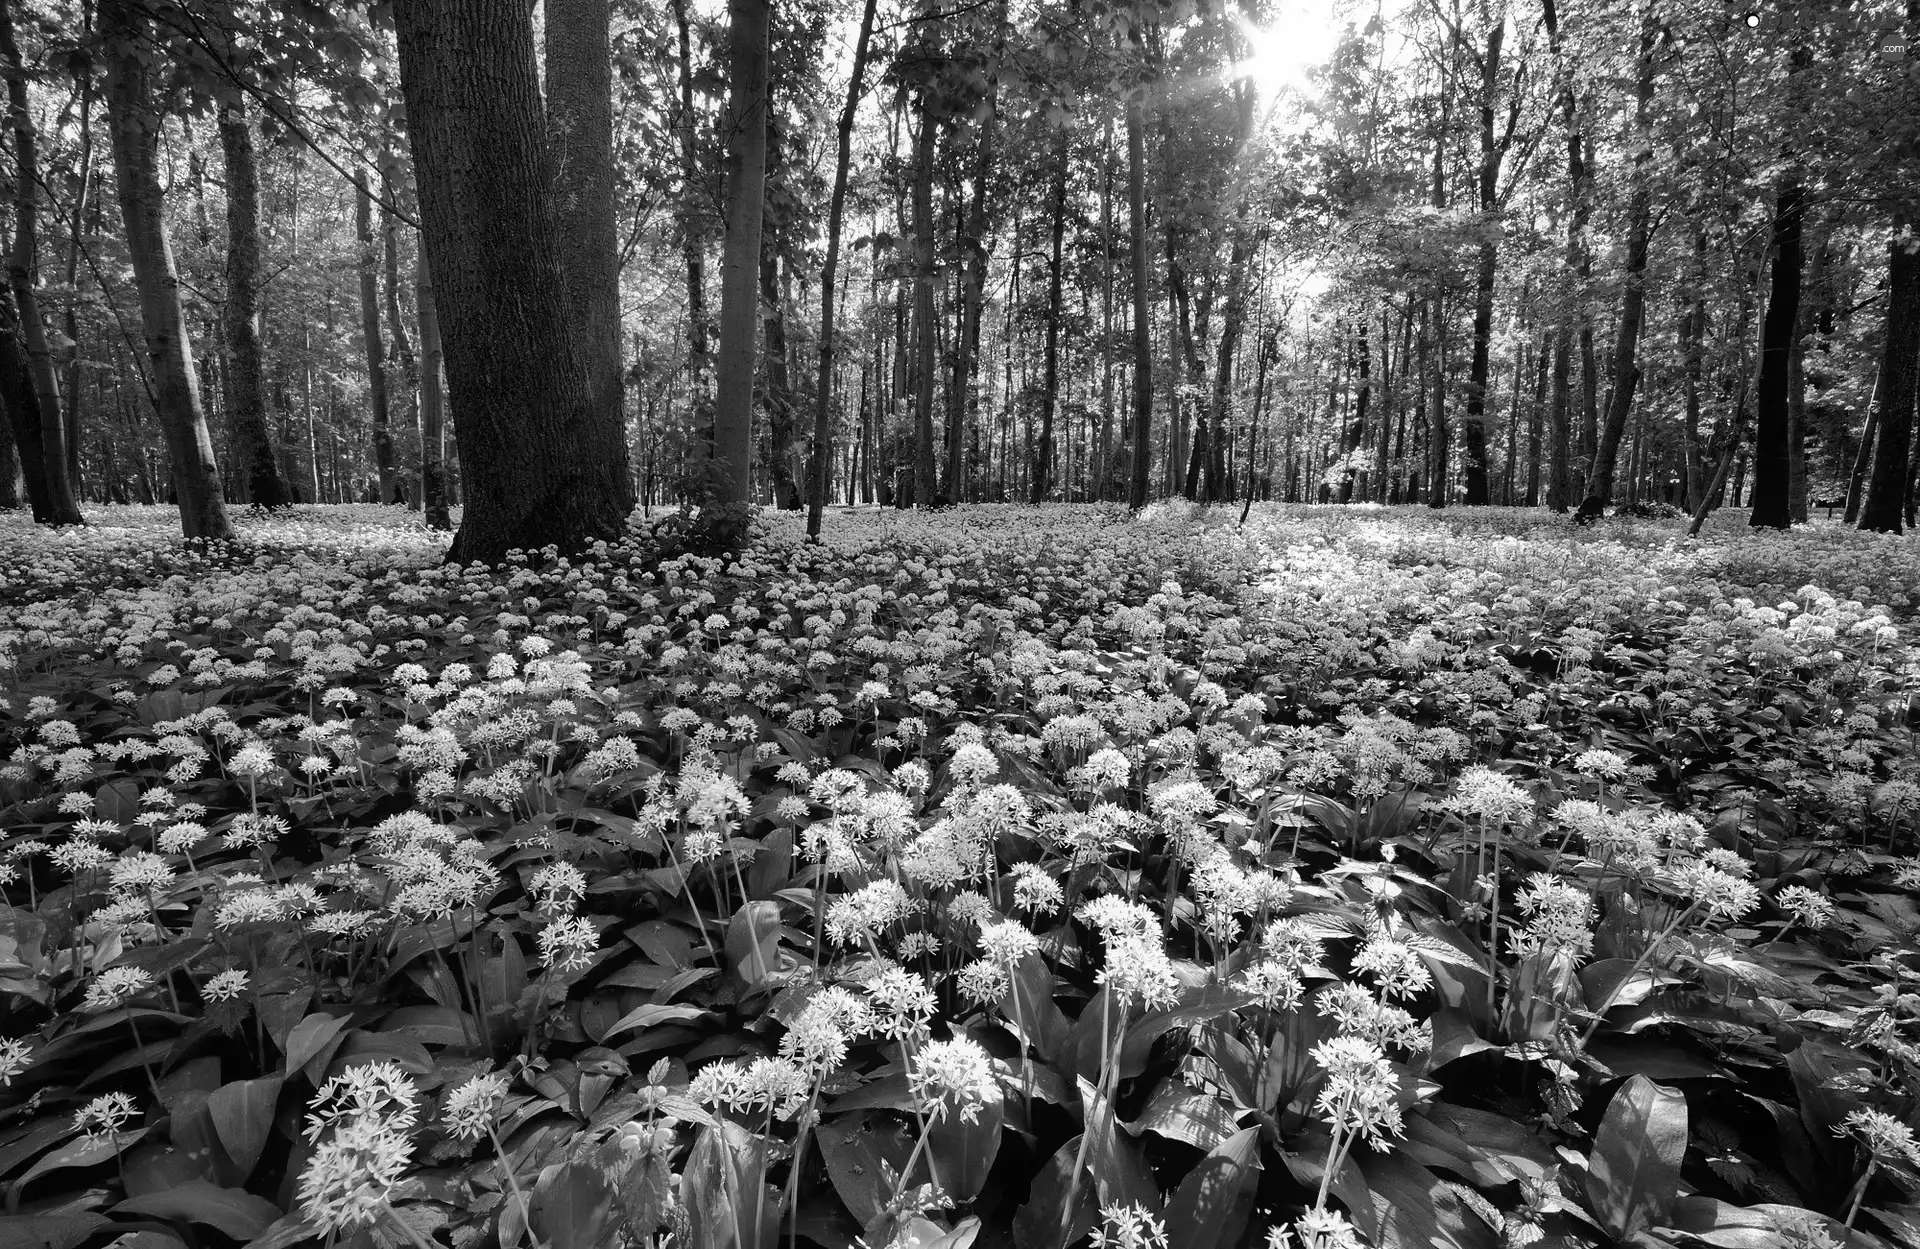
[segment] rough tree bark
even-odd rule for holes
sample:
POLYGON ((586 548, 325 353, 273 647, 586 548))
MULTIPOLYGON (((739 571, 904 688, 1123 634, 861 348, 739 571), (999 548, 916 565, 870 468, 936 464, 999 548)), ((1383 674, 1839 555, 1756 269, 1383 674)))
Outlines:
POLYGON ((1463 424, 1463 502, 1469 506, 1490 504, 1485 425, 1485 413, 1490 381, 1490 350, 1495 282, 1497 273, 1499 242, 1497 183, 1500 169, 1514 132, 1510 123, 1504 140, 1495 138, 1495 103, 1505 32, 1504 12, 1492 21, 1481 62, 1479 113, 1479 162, 1477 172, 1478 205, 1482 235, 1478 247, 1470 368, 1463 424))
POLYGON ((694 394, 697 424, 706 424, 707 380, 710 365, 709 324, 705 300, 705 215, 699 202, 702 186, 697 153, 690 24, 686 0, 672 0, 677 39, 678 107, 675 128, 680 150, 682 187, 678 210, 681 248, 686 274, 688 321, 688 369, 694 394))
MULTIPOLYGON (((419 380, 417 360, 408 338, 400 301, 398 222, 392 213, 384 212, 382 221, 385 303, 385 315, 393 337, 392 358, 397 376, 388 379, 401 398, 404 410, 403 425, 420 436, 419 380)), ((410 510, 421 510, 423 505, 424 482, 407 500, 410 510)), ((391 180, 385 180, 386 197, 390 203, 399 202, 391 180)), ((390 391, 390 413, 393 396, 390 391)))
POLYGON ((293 502, 292 492, 281 473, 270 436, 266 413, 265 368, 260 332, 259 288, 261 284, 258 174, 252 130, 241 102, 234 100, 221 105, 218 127, 227 184, 227 300, 224 310, 226 339, 230 355, 226 376, 230 445, 236 460, 244 500, 264 509, 284 508, 293 502))
POLYGON ((730 32, 726 213, 713 455, 723 474, 726 501, 742 507, 752 502, 752 416, 759 320, 759 267, 763 227, 767 137, 768 57, 771 0, 729 0, 730 32))
POLYGON ((201 401, 165 214, 158 150, 161 125, 155 97, 154 69, 146 17, 133 0, 103 0, 100 15, 107 70, 106 97, 119 202, 139 299, 155 409, 163 429, 184 536, 191 542, 225 540, 233 536, 220 487, 219 469, 201 401))
POLYGON ((913 302, 914 338, 914 437, 913 490, 915 502, 923 508, 932 504, 937 490, 933 414, 937 360, 935 306, 936 261, 933 189, 937 126, 931 86, 923 85, 919 93, 912 190, 914 242, 913 302))
POLYGON ((0 54, 6 66, 10 121, 15 143, 15 236, 8 262, 8 278, 17 310, 17 330, 32 386, 39 429, 38 450, 42 465, 44 508, 35 507, 35 521, 57 525, 84 523, 76 503, 67 443, 67 433, 55 365, 38 300, 38 219, 41 190, 36 131, 28 105, 27 79, 15 38, 13 0, 0 0, 0 54))
POLYGON ((443 335, 450 398, 455 412, 465 511, 448 559, 499 563, 515 548, 536 551, 551 544, 569 555, 622 535, 632 495, 623 442, 611 442, 595 412, 578 343, 569 332, 530 12, 516 0, 397 0, 394 9, 403 89, 420 203, 423 239, 443 335))
POLYGON ((621 357, 620 268, 613 156, 612 62, 609 0, 546 0, 544 30, 548 142, 554 167, 554 201, 570 323, 588 373, 588 389, 596 419, 606 426, 599 439, 605 445, 626 446, 621 357))

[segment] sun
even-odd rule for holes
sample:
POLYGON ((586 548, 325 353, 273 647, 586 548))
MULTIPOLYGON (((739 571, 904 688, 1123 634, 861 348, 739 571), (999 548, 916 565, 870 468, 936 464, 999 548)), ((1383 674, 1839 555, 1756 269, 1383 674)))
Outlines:
POLYGON ((1341 32, 1329 0, 1279 0, 1265 23, 1257 24, 1243 20, 1239 25, 1246 44, 1246 55, 1229 69, 1231 79, 1252 79, 1265 99, 1272 100, 1287 90, 1309 91, 1307 72, 1327 61, 1338 47, 1341 32))

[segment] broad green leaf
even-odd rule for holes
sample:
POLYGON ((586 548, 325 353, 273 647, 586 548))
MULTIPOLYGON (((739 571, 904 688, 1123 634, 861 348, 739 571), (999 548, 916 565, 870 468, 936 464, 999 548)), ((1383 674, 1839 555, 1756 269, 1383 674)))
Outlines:
POLYGON ((89 1212, 65 1214, 0 1216, 0 1240, 10 1249, 73 1249, 113 1222, 102 1215, 89 1212))
POLYGON ((1688 1115, 1684 1095, 1636 1074, 1618 1089, 1597 1131, 1585 1183, 1592 1208, 1604 1227, 1619 1240, 1639 1231, 1658 1226, 1677 1196, 1680 1167, 1687 1143, 1688 1115))
POLYGON ((113 1135, 103 1135, 95 1137, 79 1136, 43 1156, 14 1183, 16 1191, 38 1177, 59 1169, 93 1166, 113 1160, 117 1148, 124 1149, 143 1136, 145 1128, 117 1133, 117 1141, 113 1135))
POLYGON ((1166 1209, 1164 1221, 1167 1229, 1169 1249, 1217 1249, 1239 1243, 1247 1224, 1257 1188, 1260 1168, 1258 1127, 1237 1131, 1207 1156, 1183 1180, 1166 1209))
POLYGON ((1013 1225, 1014 1242, 1018 1249, 1061 1249, 1080 1240, 1100 1222, 1093 1184, 1082 1182, 1076 1187, 1071 1182, 1081 1141, 1076 1135, 1057 1150, 1032 1183, 1027 1201, 1016 1214, 1013 1225), (1070 1187, 1075 1191, 1072 1217, 1067 1220, 1066 1234, 1062 1236, 1062 1219, 1070 1187))
POLYGON ((1081 1102, 1085 1108, 1085 1130, 1088 1139, 1087 1166, 1099 1188, 1101 1206, 1138 1204, 1155 1211, 1161 1205, 1159 1189, 1136 1143, 1118 1132, 1112 1106, 1093 1086, 1083 1079, 1080 1083, 1081 1102))
POLYGON ((208 1225, 237 1240, 248 1241, 259 1236, 282 1217, 282 1211, 270 1201, 239 1189, 220 1187, 204 1181, 191 1181, 168 1190, 125 1200, 114 1207, 115 1213, 128 1213, 208 1225))
POLYGON ((711 1012, 695 1007, 683 1005, 660 1005, 651 1003, 640 1006, 629 1012, 607 1029, 601 1039, 603 1043, 626 1032, 666 1024, 694 1022, 711 1017, 711 1012))
POLYGON ((545 1169, 531 1196, 531 1231, 551 1249, 600 1249, 613 1238, 620 1223, 614 1194, 597 1165, 587 1161, 571 1161, 545 1169))
POLYGON ((1374 1242, 1382 1249, 1499 1249, 1501 1238, 1478 1216, 1463 1207, 1454 1191, 1433 1172, 1396 1152, 1367 1155, 1358 1162, 1374 1222, 1374 1242))
POLYGON ((1121 1125, 1134 1136, 1149 1132, 1185 1143, 1203 1151, 1212 1151, 1236 1133, 1235 1117, 1231 1107, 1219 1097, 1193 1089, 1176 1077, 1163 1082, 1135 1120, 1121 1125))
POLYGON ((341 1032, 348 1025, 345 1017, 317 1013, 305 1017, 288 1033, 283 1046, 287 1059, 287 1074, 314 1064, 308 1072, 310 1079, 326 1066, 323 1056, 330 1053, 341 1032))
POLYGON ((780 920, 778 903, 760 900, 746 903, 733 915, 726 938, 726 953, 731 971, 741 985, 749 989, 767 982, 780 969, 779 946, 780 920))
POLYGON ((277 1101, 283 1081, 276 1076, 227 1084, 210 1095, 207 1100, 207 1109, 224 1150, 243 1173, 251 1174, 271 1134, 277 1101))
POLYGON ((914 1147, 908 1131, 885 1116, 877 1118, 858 1113, 822 1123, 815 1135, 832 1184, 849 1211, 863 1227, 880 1217, 890 1196, 889 1167, 895 1173, 905 1164, 914 1147))

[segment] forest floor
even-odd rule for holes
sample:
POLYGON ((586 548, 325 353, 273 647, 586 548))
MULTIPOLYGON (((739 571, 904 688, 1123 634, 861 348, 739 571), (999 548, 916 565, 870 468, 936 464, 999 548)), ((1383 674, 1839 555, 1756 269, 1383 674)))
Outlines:
POLYGON ((439 565, 446 540, 395 509, 320 506, 240 520, 232 549, 184 552, 171 509, 99 508, 78 531, 0 524, 0 1162, 11 1242, 79 1249, 138 1232, 141 1246, 672 1246, 1129 1246, 1920 1245, 1920 755, 1920 545, 1819 521, 1787 534, 1753 533, 1729 510, 1689 542, 1682 522, 1610 521, 1584 529, 1540 512, 1257 506, 1243 527, 1236 509, 969 506, 934 514, 830 510, 822 545, 776 513, 737 558, 669 557, 644 533, 590 560, 484 575, 439 565))

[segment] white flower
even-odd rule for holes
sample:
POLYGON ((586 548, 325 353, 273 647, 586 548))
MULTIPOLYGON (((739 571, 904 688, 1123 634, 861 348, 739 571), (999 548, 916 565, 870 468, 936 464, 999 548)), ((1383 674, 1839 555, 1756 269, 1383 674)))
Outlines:
POLYGON ((413 1146, 406 1136, 375 1119, 363 1119, 343 1126, 339 1132, 316 1147, 299 1181, 298 1194, 304 1216, 328 1239, 374 1224, 389 1207, 389 1196, 403 1174, 413 1146))
POLYGON ((460 1140, 476 1140, 487 1133, 509 1086, 509 1077, 503 1073, 492 1073, 473 1077, 461 1085, 448 1096, 443 1113, 443 1120, 450 1135, 460 1140))
POLYGON ((131 1096, 125 1093, 116 1092, 94 1097, 74 1115, 74 1129, 92 1139, 111 1135, 122 1130, 133 1116, 135 1108, 131 1096))
POLYGON ((220 972, 209 979, 202 988, 203 996, 210 1002, 221 1002, 235 999, 247 990, 250 978, 247 970, 235 968, 220 972))
POLYGON ((89 987, 82 1003, 82 1011, 97 1012, 115 1008, 150 988, 153 983, 153 976, 144 969, 128 966, 117 966, 104 970, 89 987))
POLYGON ((1001 1096, 988 1054, 978 1043, 963 1037, 950 1040, 926 1042, 914 1058, 911 1084, 931 1119, 942 1119, 950 1108, 958 1110, 963 1122, 976 1123, 980 1109, 1001 1096))

